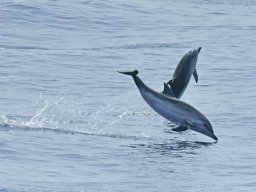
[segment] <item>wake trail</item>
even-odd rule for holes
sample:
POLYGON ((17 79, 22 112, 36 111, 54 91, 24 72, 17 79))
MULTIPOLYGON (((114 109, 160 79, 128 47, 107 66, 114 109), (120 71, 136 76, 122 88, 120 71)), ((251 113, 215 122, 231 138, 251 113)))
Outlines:
POLYGON ((4 116, 1 116, 0 119, 0 125, 2 128, 3 129, 7 129, 29 131, 37 131, 46 132, 46 131, 50 132, 54 132, 60 134, 68 134, 75 135, 73 134, 80 135, 92 136, 105 137, 114 138, 132 140, 151 140, 151 137, 141 136, 124 135, 120 134, 102 133, 98 133, 88 132, 77 130, 71 130, 54 128, 44 127, 40 127, 25 125, 28 123, 23 123, 19 121, 13 120, 11 120, 4 116))

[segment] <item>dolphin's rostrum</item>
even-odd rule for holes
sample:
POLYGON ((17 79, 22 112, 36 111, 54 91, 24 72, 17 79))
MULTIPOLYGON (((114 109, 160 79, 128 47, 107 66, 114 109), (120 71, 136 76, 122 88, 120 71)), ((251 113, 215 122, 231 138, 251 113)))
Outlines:
POLYGON ((152 108, 159 114, 168 120, 172 121, 174 123, 178 124, 182 129, 186 128, 201 133, 210 137, 216 140, 219 139, 215 136, 211 125, 208 119, 200 112, 196 109, 190 105, 184 102, 173 97, 166 96, 165 94, 159 93, 150 88, 146 85, 143 82, 138 76, 138 70, 127 72, 118 72, 123 74, 132 76, 136 85, 139 90, 141 95, 151 108, 152 108))

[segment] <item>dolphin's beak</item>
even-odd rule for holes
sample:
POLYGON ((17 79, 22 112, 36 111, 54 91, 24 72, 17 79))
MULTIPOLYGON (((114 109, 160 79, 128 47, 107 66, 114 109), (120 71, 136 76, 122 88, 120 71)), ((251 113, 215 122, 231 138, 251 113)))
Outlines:
POLYGON ((217 135, 216 137, 213 133, 212 138, 217 141, 218 141, 217 135))
POLYGON ((197 50, 199 54, 200 52, 202 47, 199 47, 197 50))

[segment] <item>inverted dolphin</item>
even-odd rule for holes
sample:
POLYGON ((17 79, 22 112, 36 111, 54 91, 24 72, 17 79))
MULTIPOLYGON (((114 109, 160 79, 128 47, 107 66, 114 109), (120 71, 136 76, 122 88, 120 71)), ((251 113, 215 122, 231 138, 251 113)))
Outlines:
POLYGON ((198 55, 201 49, 201 47, 198 48, 193 50, 192 50, 185 54, 182 58, 177 66, 175 71, 171 80, 166 83, 171 87, 168 87, 165 83, 164 91, 161 93, 165 93, 163 94, 167 95, 180 99, 180 98, 184 92, 187 87, 189 82, 192 75, 192 73, 194 77, 196 82, 198 82, 198 75, 196 70, 196 66, 198 55))
POLYGON ((138 72, 137 70, 129 72, 118 72, 123 74, 132 76, 136 85, 139 90, 141 95, 151 108, 152 108, 159 114, 168 120, 180 125, 181 132, 188 129, 201 133, 210 137, 216 140, 219 139, 215 136, 211 125, 208 119, 200 112, 196 109, 190 105, 184 102, 173 97, 167 96, 161 93, 156 92, 143 83, 143 81, 137 76, 138 72))

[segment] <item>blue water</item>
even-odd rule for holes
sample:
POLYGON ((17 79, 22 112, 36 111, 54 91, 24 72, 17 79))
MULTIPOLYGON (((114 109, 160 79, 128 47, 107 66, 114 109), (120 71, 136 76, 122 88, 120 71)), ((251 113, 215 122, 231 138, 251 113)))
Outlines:
POLYGON ((15 1, 1 1, 0 10, 0 191, 11 192, 57 191, 61 192, 124 191, 173 191, 177 192, 192 191, 256 191, 256 133, 255 129, 256 117, 256 39, 256 25, 255 20, 256 2, 238 0, 216 1, 193 0, 175 1, 59 1, 55 0, 39 1, 13 0, 15 1), (163 83, 170 79, 180 59, 187 51, 202 46, 197 65, 199 81, 196 85, 193 78, 182 98, 206 115, 211 122, 214 130, 219 139, 219 143, 214 143, 212 139, 191 130, 181 134, 172 132, 169 123, 157 114, 144 102, 130 77, 117 74, 118 70, 139 70, 141 79, 152 88, 159 91, 163 90, 163 83))

